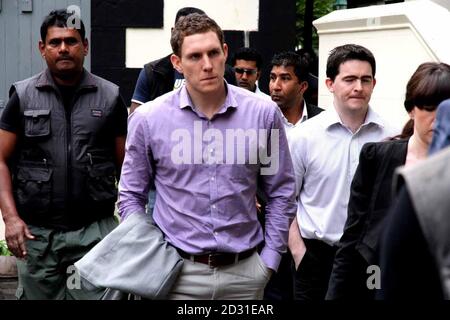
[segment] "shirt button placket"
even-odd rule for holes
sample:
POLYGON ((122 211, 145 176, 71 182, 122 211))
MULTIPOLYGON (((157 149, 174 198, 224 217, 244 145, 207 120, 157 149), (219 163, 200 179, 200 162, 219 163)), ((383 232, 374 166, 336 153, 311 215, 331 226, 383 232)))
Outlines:
MULTIPOLYGON (((221 244, 219 240, 219 234, 216 230, 219 225, 217 225, 217 217, 219 216, 218 209, 218 205, 216 202, 218 198, 217 175, 217 166, 218 166, 215 152, 216 152, 215 148, 211 146, 208 149, 206 153, 208 158, 209 174, 210 196, 211 210, 212 222, 212 226, 213 234, 216 239, 217 244, 220 249, 221 244)), ((214 128, 214 126, 210 119, 207 123, 207 129, 214 128)))

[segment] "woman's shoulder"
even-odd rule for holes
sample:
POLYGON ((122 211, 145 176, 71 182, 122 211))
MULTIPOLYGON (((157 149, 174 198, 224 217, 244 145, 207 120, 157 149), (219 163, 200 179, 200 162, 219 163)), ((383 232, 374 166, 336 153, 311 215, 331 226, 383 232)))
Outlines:
POLYGON ((372 142, 366 143, 363 147, 361 151, 361 156, 368 159, 372 159, 381 156, 385 155, 387 152, 396 151, 398 150, 400 152, 407 146, 408 140, 406 139, 396 139, 394 140, 389 140, 378 142, 372 142))

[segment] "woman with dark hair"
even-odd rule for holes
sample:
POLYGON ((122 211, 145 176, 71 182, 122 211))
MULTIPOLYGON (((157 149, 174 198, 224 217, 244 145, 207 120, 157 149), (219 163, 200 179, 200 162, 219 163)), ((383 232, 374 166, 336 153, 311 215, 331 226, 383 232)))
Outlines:
POLYGON ((399 299, 404 300, 419 299, 433 300, 450 299, 450 239, 450 181, 450 100, 446 100, 439 105, 436 117, 435 131, 429 152, 430 158, 415 166, 400 170, 400 178, 405 182, 393 206, 390 210, 384 231, 380 241, 380 266, 383 271, 381 275, 381 289, 377 294, 376 299, 399 299))
POLYGON ((442 101, 450 97, 450 66, 445 63, 422 63, 408 81, 404 105, 413 123, 412 137, 406 138, 394 138, 388 141, 376 143, 367 143, 361 151, 359 164, 352 183, 348 211, 348 216, 335 258, 326 299, 373 299, 375 292, 368 287, 368 266, 378 265, 378 245, 380 236, 389 207, 392 201, 392 181, 396 168, 403 165, 410 166, 426 157, 432 137, 434 121, 437 106, 442 101))

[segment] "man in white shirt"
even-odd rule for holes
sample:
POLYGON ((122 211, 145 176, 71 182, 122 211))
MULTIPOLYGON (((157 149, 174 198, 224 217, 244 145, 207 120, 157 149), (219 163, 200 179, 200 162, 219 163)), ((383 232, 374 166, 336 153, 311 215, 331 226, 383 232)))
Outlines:
POLYGON ((273 56, 271 63, 271 67, 269 89, 272 100, 276 103, 280 109, 282 118, 286 132, 288 136, 292 129, 308 119, 314 117, 324 110, 308 103, 304 99, 304 94, 308 88, 308 64, 299 55, 294 52, 282 52, 273 56))
POLYGON ((328 58, 326 72, 326 85, 334 97, 334 106, 294 130, 289 140, 291 154, 296 175, 298 196, 297 224, 293 223, 290 230, 289 245, 297 269, 295 277, 295 298, 301 300, 324 300, 333 263, 337 243, 342 235, 346 218, 351 183, 358 163, 360 150, 365 143, 382 140, 395 134, 394 130, 388 127, 384 121, 368 106, 376 82, 375 77, 376 65, 374 55, 367 49, 358 45, 347 44, 333 49, 328 58))
MULTIPOLYGON (((294 52, 283 52, 277 54, 272 58, 270 76, 269 89, 272 100, 278 105, 283 124, 289 141, 291 131, 305 121, 319 114, 324 110, 306 102, 303 95, 308 88, 308 63, 294 52)), ((294 272, 292 255, 289 251, 284 253, 277 273, 273 274, 272 277, 265 290, 265 298, 271 300, 292 300, 294 291, 293 282, 294 272)))

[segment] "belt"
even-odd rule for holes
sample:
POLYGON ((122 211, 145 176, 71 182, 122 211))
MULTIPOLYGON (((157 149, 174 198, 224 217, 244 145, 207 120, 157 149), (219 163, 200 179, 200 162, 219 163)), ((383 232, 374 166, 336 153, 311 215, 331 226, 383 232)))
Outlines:
POLYGON ((191 260, 191 261, 205 264, 212 268, 220 267, 229 265, 234 264, 251 256, 256 250, 256 248, 252 248, 248 250, 244 251, 240 253, 234 253, 214 252, 206 254, 198 255, 193 255, 186 252, 182 250, 177 248, 178 252, 182 258, 191 260))

